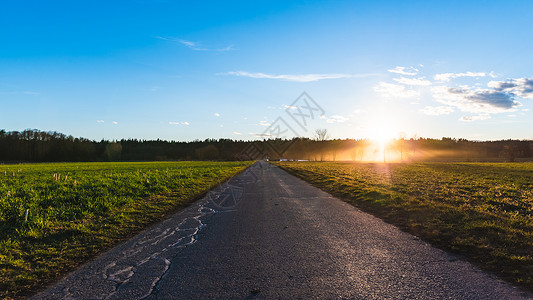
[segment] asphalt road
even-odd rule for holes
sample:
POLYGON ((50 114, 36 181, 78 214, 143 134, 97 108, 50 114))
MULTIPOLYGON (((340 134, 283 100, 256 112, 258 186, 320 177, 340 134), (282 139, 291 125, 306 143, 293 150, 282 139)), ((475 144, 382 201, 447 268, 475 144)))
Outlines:
POLYGON ((40 299, 257 299, 341 298, 358 299, 532 299, 532 296, 477 269, 464 260, 432 247, 426 243, 313 187, 278 168, 264 162, 259 162, 246 171, 211 192, 202 200, 113 249, 69 275, 59 283, 33 298, 40 299))

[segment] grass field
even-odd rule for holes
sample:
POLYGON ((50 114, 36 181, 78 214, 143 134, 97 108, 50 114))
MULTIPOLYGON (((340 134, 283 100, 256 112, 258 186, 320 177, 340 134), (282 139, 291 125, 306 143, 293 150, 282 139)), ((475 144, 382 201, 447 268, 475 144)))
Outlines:
POLYGON ((462 254, 482 268, 495 272, 503 278, 533 290, 533 163, 423 163, 401 164, 376 164, 329 162, 276 162, 285 170, 348 202, 430 242, 439 247, 462 254))
POLYGON ((25 296, 77 266, 89 258, 155 221, 198 198, 204 192, 246 168, 252 162, 140 162, 136 163, 79 163, 0 165, 0 298, 9 298, 25 296))

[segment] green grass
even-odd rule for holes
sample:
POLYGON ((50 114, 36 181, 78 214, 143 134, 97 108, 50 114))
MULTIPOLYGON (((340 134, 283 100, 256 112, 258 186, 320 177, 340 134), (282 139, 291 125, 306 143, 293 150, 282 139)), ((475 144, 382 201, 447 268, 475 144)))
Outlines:
POLYGON ((402 164, 376 164, 329 162, 309 162, 283 163, 275 163, 287 171, 348 202, 430 242, 438 247, 462 254, 482 268, 492 271, 507 280, 533 291, 533 163, 424 163, 402 164))
POLYGON ((188 204, 216 185, 246 168, 252 162, 140 162, 136 163, 79 163, 0 165, 0 298, 10 299, 27 296, 104 250, 137 232, 147 225, 188 204))

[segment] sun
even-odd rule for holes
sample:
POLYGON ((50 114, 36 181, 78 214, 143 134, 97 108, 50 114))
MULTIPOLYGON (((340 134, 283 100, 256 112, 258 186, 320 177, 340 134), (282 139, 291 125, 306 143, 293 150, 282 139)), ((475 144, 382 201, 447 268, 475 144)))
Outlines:
POLYGON ((369 138, 374 141, 380 145, 380 148, 384 149, 387 144, 395 138, 394 128, 391 124, 385 121, 381 121, 372 125, 369 138))

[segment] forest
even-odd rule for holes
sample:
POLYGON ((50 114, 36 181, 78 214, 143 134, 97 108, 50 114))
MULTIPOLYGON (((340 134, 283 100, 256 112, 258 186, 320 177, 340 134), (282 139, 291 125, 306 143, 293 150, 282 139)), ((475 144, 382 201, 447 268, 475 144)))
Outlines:
POLYGON ((19 132, 0 130, 0 162, 5 163, 32 162, 120 161, 165 161, 188 160, 247 160, 266 159, 277 160, 281 159, 315 161, 363 161, 386 162, 435 161, 518 161, 533 160, 533 140, 474 141, 444 137, 440 139, 421 138, 399 139, 383 142, 377 142, 367 139, 336 139, 302 138, 248 141, 227 139, 210 139, 190 141, 145 140, 131 139, 96 141, 55 132, 47 132, 34 129, 30 129, 19 132))

